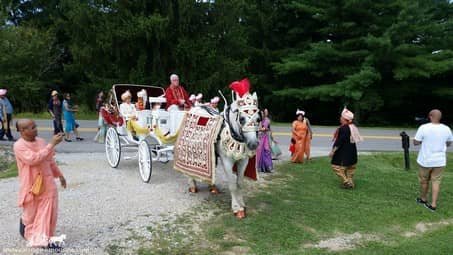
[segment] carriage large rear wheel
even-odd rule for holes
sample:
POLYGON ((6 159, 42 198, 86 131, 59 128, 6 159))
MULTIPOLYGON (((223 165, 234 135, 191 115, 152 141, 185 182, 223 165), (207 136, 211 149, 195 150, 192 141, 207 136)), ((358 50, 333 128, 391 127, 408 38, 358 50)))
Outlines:
POLYGON ((110 166, 114 168, 115 168, 119 165, 121 154, 121 146, 119 136, 115 129, 113 128, 109 128, 106 135, 105 142, 105 149, 107 160, 110 166))
POLYGON ((149 183, 150 179, 151 179, 152 169, 152 156, 150 147, 149 143, 145 140, 143 140, 139 143, 138 152, 138 157, 139 169, 140 175, 143 181, 144 182, 149 183))

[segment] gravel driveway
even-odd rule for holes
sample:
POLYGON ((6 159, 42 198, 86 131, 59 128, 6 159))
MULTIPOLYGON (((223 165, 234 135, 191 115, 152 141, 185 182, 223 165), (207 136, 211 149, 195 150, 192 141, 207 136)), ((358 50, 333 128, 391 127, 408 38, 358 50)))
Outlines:
MULTIPOLYGON (((57 234, 67 234, 66 251, 73 249, 93 249, 86 253, 102 253, 109 244, 115 243, 121 246, 138 248, 135 239, 126 239, 132 235, 145 237, 150 240, 151 234, 146 227, 163 221, 167 221, 199 204, 208 196, 207 185, 200 185, 202 191, 195 195, 187 192, 187 178, 172 169, 172 161, 167 164, 155 163, 153 167, 153 174, 150 184, 143 184, 139 176, 137 160, 123 160, 117 169, 113 169, 108 166, 103 153, 61 153, 57 155, 57 160, 68 182, 68 188, 65 190, 59 187, 59 218, 57 226, 57 234)), ((17 207, 18 181, 16 177, 0 181, 0 188, 1 198, 0 211, 2 215, 0 219, 0 254, 12 252, 8 248, 21 248, 26 246, 26 242, 20 237, 18 230, 19 218, 22 211, 17 207)), ((219 171, 218 180, 222 182, 223 175, 219 171)), ((220 183, 220 187, 225 186, 220 183)))
MULTIPOLYGON (((210 196, 207 184, 199 184, 200 191, 197 195, 188 193, 187 177, 173 170, 171 160, 168 164, 153 163, 153 172, 150 185, 143 183, 139 176, 137 159, 122 160, 117 169, 112 169, 108 164, 103 153, 57 153, 57 161, 67 180, 68 188, 63 190, 59 185, 59 217, 57 225, 57 234, 67 234, 65 253, 70 254, 103 254, 108 246, 113 244, 126 248, 123 252, 129 254, 140 246, 139 240, 152 240, 152 233, 146 228, 160 224, 170 222, 177 216, 190 211, 195 207, 200 205, 210 196)), ((27 244, 20 236, 18 228, 21 211, 17 206, 18 182, 17 178, 0 179, 0 192, 1 196, 0 211, 0 254, 24 254, 23 250, 13 253, 12 249, 23 249, 27 244)), ((229 196, 225 181, 223 169, 217 169, 216 178, 216 185, 229 196)), ((312 156, 327 155, 326 151, 312 148, 312 156)), ((284 148, 282 161, 273 161, 277 164, 283 162, 290 157, 284 148)))

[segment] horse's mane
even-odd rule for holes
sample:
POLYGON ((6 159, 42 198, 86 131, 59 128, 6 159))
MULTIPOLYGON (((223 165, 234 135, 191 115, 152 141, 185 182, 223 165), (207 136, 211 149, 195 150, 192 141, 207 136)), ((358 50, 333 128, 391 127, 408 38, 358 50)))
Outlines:
POLYGON ((201 105, 200 108, 201 108, 211 115, 215 116, 216 115, 220 115, 220 113, 218 111, 211 107, 205 105, 201 105))

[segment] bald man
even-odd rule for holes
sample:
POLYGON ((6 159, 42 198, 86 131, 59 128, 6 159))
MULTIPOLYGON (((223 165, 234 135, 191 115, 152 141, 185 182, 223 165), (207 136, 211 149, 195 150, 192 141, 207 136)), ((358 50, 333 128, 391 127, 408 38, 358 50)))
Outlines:
POLYGON ((19 190, 18 205, 24 209, 20 221, 20 230, 21 234, 28 242, 28 246, 35 247, 49 247, 49 240, 55 233, 57 219, 58 199, 57 187, 53 178, 58 178, 62 186, 66 189, 66 181, 55 161, 54 156, 55 153, 54 148, 62 141, 64 134, 60 133, 53 136, 48 145, 42 138, 37 137, 37 127, 35 121, 28 119, 16 121, 16 127, 21 136, 14 145, 14 151, 17 163, 20 186, 19 190), (39 174, 42 176, 42 181, 43 191, 38 194, 31 193, 31 189, 39 174))
POLYGON ((422 125, 418 129, 414 139, 414 145, 416 146, 421 144, 417 159, 420 168, 418 177, 420 185, 420 197, 416 198, 417 203, 424 205, 428 209, 434 212, 437 208, 437 203, 441 180, 443 171, 446 165, 446 154, 447 146, 450 146, 453 141, 453 136, 449 127, 440 123, 443 114, 438 109, 430 110, 429 117, 430 123, 422 125), (427 202, 427 196, 429 189, 429 182, 431 182, 432 196, 431 204, 427 202))

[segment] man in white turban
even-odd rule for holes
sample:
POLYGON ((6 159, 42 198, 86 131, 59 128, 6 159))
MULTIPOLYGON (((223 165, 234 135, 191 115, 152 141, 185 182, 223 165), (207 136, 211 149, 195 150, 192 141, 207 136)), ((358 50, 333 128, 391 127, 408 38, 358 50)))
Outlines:
POLYGON ((354 114, 345 107, 341 114, 340 121, 341 125, 337 129, 334 135, 334 143, 331 151, 328 156, 332 158, 331 163, 334 173, 341 179, 343 188, 350 189, 354 188, 355 185, 353 179, 356 168, 357 160, 357 150, 356 143, 363 140, 359 133, 357 127, 353 124, 354 114))

